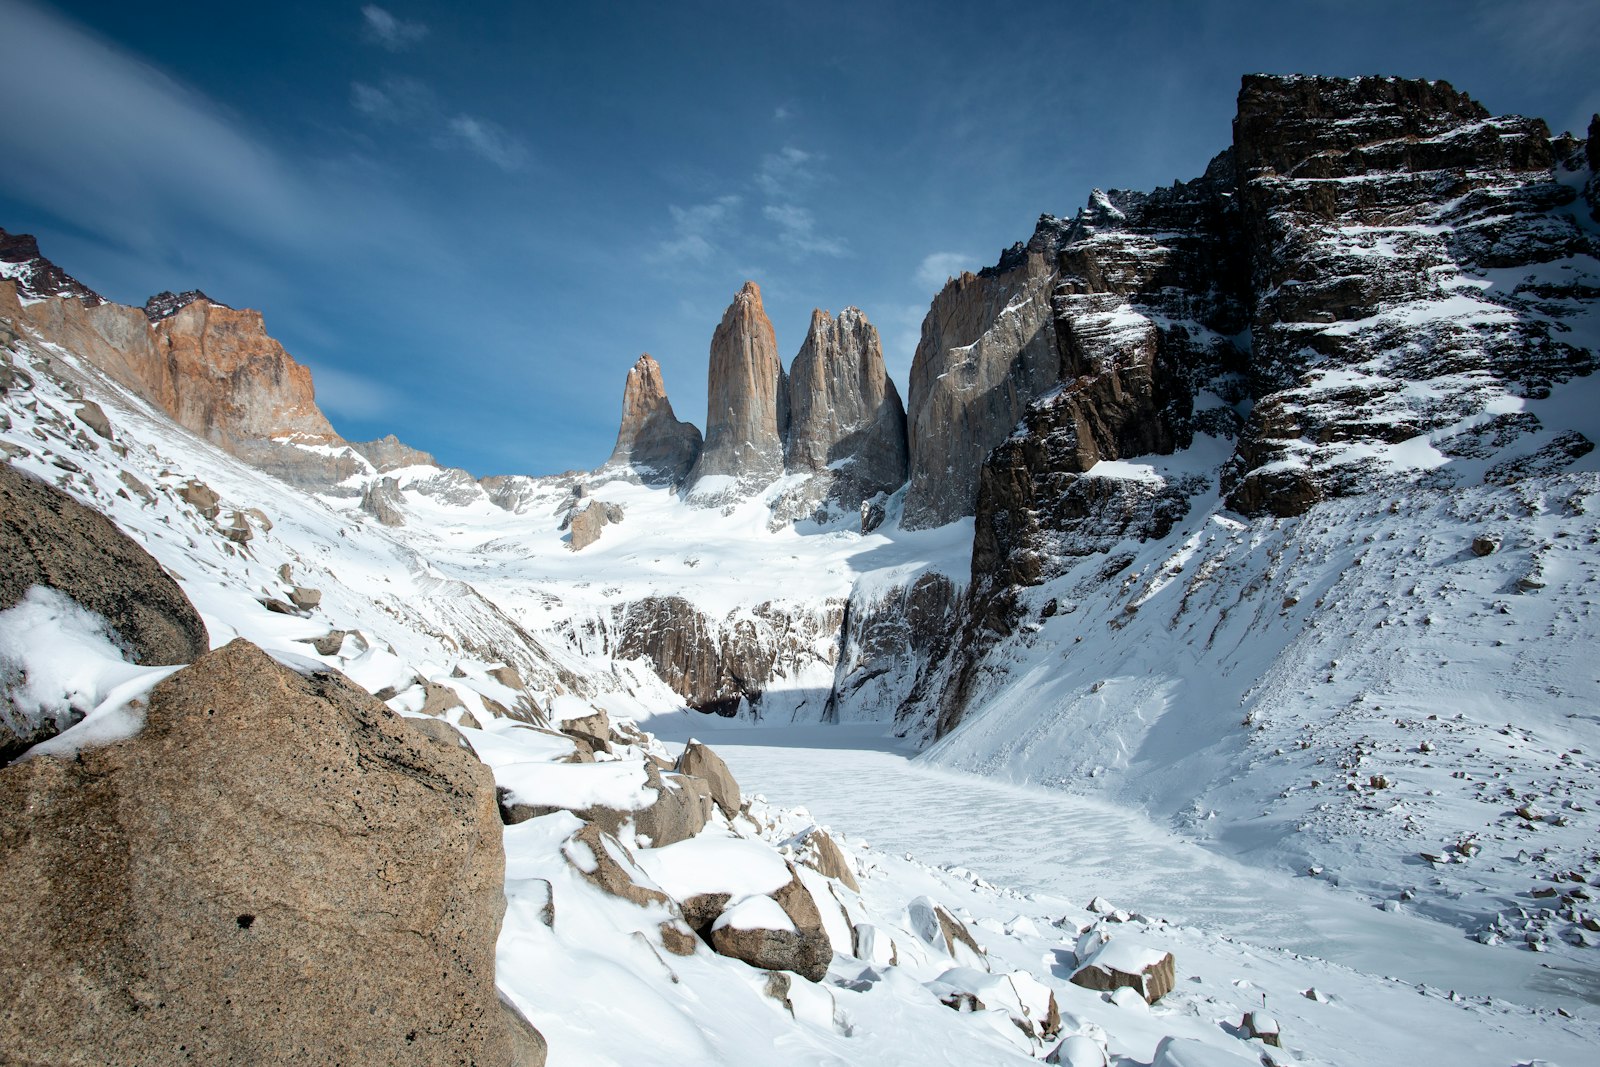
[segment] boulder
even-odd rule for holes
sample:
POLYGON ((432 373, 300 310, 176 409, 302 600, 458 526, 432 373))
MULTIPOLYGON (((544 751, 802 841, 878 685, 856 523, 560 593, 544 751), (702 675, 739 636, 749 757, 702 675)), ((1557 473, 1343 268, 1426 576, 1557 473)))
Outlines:
POLYGON ((40 756, 0 770, 0 808, 12 814, 0 827, 0 944, 0 1046, 19 1063, 334 1062, 365 1064, 508 1063, 514 1043, 494 988, 495 943, 503 907, 503 860, 490 771, 463 750, 430 742, 336 672, 299 676, 239 639, 156 686, 139 736, 66 759, 40 756))
POLYGON ((220 511, 220 497, 209 486, 197 480, 192 479, 179 487, 177 491, 179 498, 197 510, 208 520, 216 518, 220 511))
POLYGON ((671 912, 673 918, 680 918, 676 905, 635 861, 631 852, 611 834, 592 822, 587 822, 562 844, 562 853, 568 863, 593 885, 606 893, 642 907, 660 907, 671 912))
POLYGON ((310 640, 309 642, 317 653, 324 656, 336 656, 342 648, 345 640, 353 631, 340 630, 336 629, 316 638, 310 640))
POLYGON ((699 778, 674 773, 662 774, 654 765, 646 764, 646 782, 656 790, 658 798, 651 806, 632 812, 635 832, 649 838, 652 847, 661 847, 691 838, 704 828, 712 810, 712 797, 706 783, 699 778))
POLYGON ((231 541, 240 544, 245 544, 253 540, 254 532, 245 514, 239 511, 233 511, 229 523, 221 528, 223 535, 231 541))
POLYGON ((941 948, 959 963, 986 971, 991 967, 984 952, 959 918, 926 896, 921 896, 909 903, 907 913, 913 930, 928 944, 941 948))
POLYGON ((856 923, 852 928, 852 955, 867 963, 878 967, 899 965, 898 950, 891 937, 883 930, 870 923, 856 923))
POLYGON ((560 724, 561 732, 586 741, 592 749, 604 752, 610 752, 609 738, 612 731, 608 714, 603 709, 595 709, 591 714, 564 720, 560 724))
POLYGON ((76 411, 77 418, 98 435, 107 440, 111 440, 113 436, 111 425, 102 408, 97 404, 91 401, 83 401, 76 411))
MULTIPOLYGON (((88 610, 102 616, 128 648, 132 661, 146 665, 170 665, 194 661, 209 648, 209 636, 199 614, 160 564, 104 516, 84 506, 60 490, 5 464, 0 465, 0 611, 15 607, 35 584, 55 589, 88 610)), ((43 736, 35 732, 41 724, 6 724, 6 717, 0 714, 0 763, 25 747, 54 735, 59 727, 47 723, 43 736)))
POLYGON ((319 606, 323 595, 320 590, 295 585, 290 592, 290 600, 294 605, 302 610, 309 611, 319 606))
POLYGON ((1484 557, 1498 550, 1501 544, 1500 537, 1493 535, 1481 535, 1474 538, 1470 547, 1472 554, 1478 557, 1484 557))
POLYGON ((791 867, 791 880, 769 897, 748 897, 722 912, 712 926, 711 947, 720 954, 738 959, 762 969, 791 971, 813 982, 822 980, 832 959, 833 951, 815 901, 791 867), (776 902, 777 910, 761 904, 763 900, 776 902))
POLYGON ((1079 966, 1069 981, 1083 988, 1109 992, 1126 987, 1135 990, 1151 1005, 1173 989, 1175 984, 1175 960, 1171 953, 1138 945, 1125 938, 1112 938, 1104 941, 1096 948, 1081 954, 1079 966))
POLYGON ((742 801, 738 785, 726 764, 712 749, 691 738, 675 765, 679 772, 704 780, 709 786, 711 795, 724 814, 731 819, 739 813, 742 801))
POLYGON ((818 827, 813 827, 798 840, 795 852, 798 860, 827 877, 837 879, 853 891, 860 892, 860 888, 851 865, 838 845, 827 832, 818 827))
POLYGON ((1282 1048, 1280 1026, 1275 1018, 1263 1012, 1252 1011, 1245 1014, 1240 1027, 1247 1039, 1260 1039, 1264 1044, 1274 1047, 1282 1048))
POLYGON ((1106 1067, 1108 1061, 1104 1048, 1086 1034, 1069 1035, 1047 1055, 1044 1062, 1061 1067, 1106 1067))

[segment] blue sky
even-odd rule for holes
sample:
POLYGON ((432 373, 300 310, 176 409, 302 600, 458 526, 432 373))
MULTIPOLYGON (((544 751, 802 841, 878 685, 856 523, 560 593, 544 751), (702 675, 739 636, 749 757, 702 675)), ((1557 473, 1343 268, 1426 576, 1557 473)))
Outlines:
POLYGON ((202 288, 219 301, 262 309, 270 331, 315 372, 320 402, 343 434, 357 440, 390 432, 478 475, 595 467, 613 444, 625 371, 644 350, 660 359, 677 414, 704 426, 707 344, 723 309, 746 277, 761 283, 786 362, 798 351, 812 307, 860 306, 879 327, 902 393, 923 314, 947 273, 988 265, 1042 213, 1072 214, 1094 186, 1145 188, 1195 176, 1228 142, 1238 80, 1243 72, 1380 73, 1448 79, 1496 111, 1535 115, 1580 133, 1600 103, 1592 46, 1600 37, 1600 2, 1576 0, 1529 3, 1016 3, 999 8, 962 3, 480 3, 40 4, 0 0, 7 56, 0 69, 0 227, 37 234, 48 255, 110 298, 136 304, 160 289, 202 288))

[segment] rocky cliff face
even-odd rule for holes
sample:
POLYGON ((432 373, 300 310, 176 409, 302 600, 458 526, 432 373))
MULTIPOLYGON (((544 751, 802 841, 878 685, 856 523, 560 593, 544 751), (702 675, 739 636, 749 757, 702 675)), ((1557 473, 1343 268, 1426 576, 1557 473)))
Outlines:
POLYGON ((708 414, 704 445, 690 475, 695 495, 713 502, 766 485, 783 473, 784 440, 789 418, 787 378, 778 353, 774 331, 762 305, 760 289, 754 282, 746 282, 727 310, 711 341, 708 381, 708 414))
POLYGON ((1421 480, 1435 487, 1557 470, 1594 447, 1582 432, 1542 422, 1526 405, 1595 366, 1597 338, 1582 325, 1598 292, 1588 270, 1600 245, 1579 196, 1589 186, 1587 145, 1550 137, 1542 121, 1495 117, 1445 83, 1259 76, 1244 79, 1234 144, 1197 180, 1147 194, 1099 191, 1069 225, 1050 218, 985 276, 952 282, 934 303, 913 372, 911 520, 927 525, 958 515, 966 489, 946 493, 935 474, 976 463, 973 575, 950 660, 930 665, 903 713, 943 735, 961 721, 992 645, 1018 631, 1030 601, 1020 593, 1080 567, 1082 557, 1106 553, 1105 564, 1084 581, 1115 582, 1127 562, 1116 546, 1168 536, 1198 497, 1218 490, 1243 515, 1296 516, 1320 500, 1421 480), (977 435, 956 433, 964 459, 919 446, 918 416, 957 427, 976 409, 1001 418, 1030 380, 1019 425, 987 447, 977 435), (1032 334, 1004 328, 1028 298, 1017 287, 1031 278, 1051 287, 1051 322, 1032 334), (986 332, 944 329, 954 310, 995 303, 1005 278, 1014 294, 986 332), (948 384, 947 369, 987 372, 1005 387, 980 394, 983 404, 947 406, 961 395, 948 384), (1119 467, 1109 461, 1183 453, 1202 438, 1214 459, 1119 467), (1060 376, 1047 384, 1038 337, 1052 337, 1060 376), (1485 459, 1521 439, 1527 455, 1494 464, 1485 459))
MULTIPOLYGON (((1295 515, 1320 498, 1366 487, 1392 473, 1371 460, 1372 448, 1442 431, 1481 411, 1493 394, 1536 399, 1558 382, 1593 369, 1595 355, 1566 336, 1577 293, 1537 266, 1592 253, 1595 239, 1573 207, 1578 197, 1542 120, 1493 116, 1447 84, 1390 79, 1258 78, 1244 80, 1235 127, 1239 205, 1252 265, 1253 392, 1259 397, 1227 481, 1230 504, 1247 514, 1295 515)), ((1443 450, 1473 449, 1479 429, 1466 426, 1443 450)))
POLYGON ((785 453, 788 470, 813 474, 812 498, 833 501, 853 510, 874 494, 892 492, 905 483, 907 467, 905 414, 898 392, 885 370, 878 332, 859 309, 849 307, 835 319, 826 310, 814 310, 808 335, 791 367, 789 386, 790 423, 785 453))
POLYGON ((815 721, 823 716, 844 619, 844 604, 830 600, 819 604, 765 603, 720 617, 708 615, 682 596, 649 597, 618 608, 609 623, 614 640, 610 650, 617 659, 647 659, 657 673, 692 709, 732 717, 745 705, 756 717, 782 715, 815 721))
POLYGON ((605 467, 629 469, 646 483, 682 484, 699 457, 702 445, 701 433, 694 425, 677 419, 668 398, 659 364, 649 354, 643 354, 628 373, 624 393, 622 419, 615 446, 605 467))
POLYGON ((973 512, 981 463, 989 451, 1008 436, 1030 400, 1051 388, 1061 375, 1051 300, 1057 276, 1053 235, 1043 230, 1028 246, 1011 249, 995 268, 950 280, 935 299, 924 322, 911 373, 907 419, 910 482, 905 505, 905 524, 912 529, 939 526, 973 512))

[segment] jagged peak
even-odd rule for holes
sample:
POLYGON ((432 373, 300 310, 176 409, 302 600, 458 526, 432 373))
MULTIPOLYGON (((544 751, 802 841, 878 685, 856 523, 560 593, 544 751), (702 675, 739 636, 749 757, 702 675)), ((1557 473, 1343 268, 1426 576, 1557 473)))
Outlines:
POLYGON ((155 323, 167 318, 193 303, 203 302, 231 310, 230 306, 212 298, 199 289, 192 289, 178 294, 169 290, 153 295, 146 301, 143 310, 150 322, 155 323))
POLYGON ((105 303, 101 296, 69 274, 43 255, 34 236, 29 234, 13 234, 0 227, 0 276, 16 283, 21 294, 27 298, 74 297, 90 307, 105 303))

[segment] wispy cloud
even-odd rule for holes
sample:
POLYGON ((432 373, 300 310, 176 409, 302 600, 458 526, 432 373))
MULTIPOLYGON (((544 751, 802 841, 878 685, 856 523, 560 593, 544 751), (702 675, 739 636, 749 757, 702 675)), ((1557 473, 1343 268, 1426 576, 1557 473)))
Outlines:
POLYGON ((389 51, 398 53, 415 45, 428 36, 430 29, 425 23, 401 20, 382 7, 370 4, 362 7, 364 37, 370 42, 389 51))
POLYGON ((358 81, 351 84, 350 104, 354 110, 371 121, 390 125, 405 124, 421 129, 433 128, 433 143, 440 148, 452 150, 464 147, 474 154, 508 172, 522 170, 531 155, 524 141, 493 120, 461 112, 449 113, 434 91, 426 84, 414 78, 393 76, 376 85, 358 81))
POLYGON ((358 112, 372 119, 395 123, 438 114, 440 109, 435 95, 426 84, 414 78, 396 77, 385 79, 379 86, 357 81, 351 84, 351 105, 358 112))
POLYGON ((915 273, 915 279, 918 284, 929 289, 940 289, 950 277, 958 276, 972 261, 970 255, 954 252, 935 252, 924 257, 915 273))
POLYGON ((246 233, 276 244, 296 242, 317 231, 322 213, 299 171, 235 125, 236 121, 195 92, 53 12, 13 0, 0 0, 0 25, 6 26, 7 58, 0 66, 0 99, 7 101, 7 116, 0 124, 0 158, 27 163, 6 169, 9 192, 128 245, 146 248, 164 244, 175 220, 199 217, 232 233, 246 233))
POLYGON ((652 258, 660 262, 669 263, 687 259, 699 263, 707 262, 717 250, 717 243, 742 201, 738 195, 726 195, 715 200, 685 208, 677 205, 669 205, 669 213, 672 219, 671 235, 659 243, 652 258))
POLYGON ((763 155, 755 180, 757 185, 766 196, 775 200, 791 199, 815 184, 817 177, 815 168, 822 161, 822 157, 792 146, 787 146, 775 153, 763 155))
POLYGON ((336 368, 317 361, 312 366, 315 384, 316 400, 319 406, 332 415, 355 419, 370 420, 393 416, 404 409, 406 401, 402 392, 384 383, 365 376, 336 368))
POLYGON ((494 122, 466 114, 457 114, 448 121, 447 128, 449 135, 478 155, 506 171, 517 171, 527 162, 528 150, 522 141, 494 122))
POLYGON ((816 233, 815 222, 810 211, 793 204, 768 204, 763 209, 763 216, 778 225, 778 243, 793 253, 842 257, 850 254, 847 242, 841 238, 824 236, 816 233))

